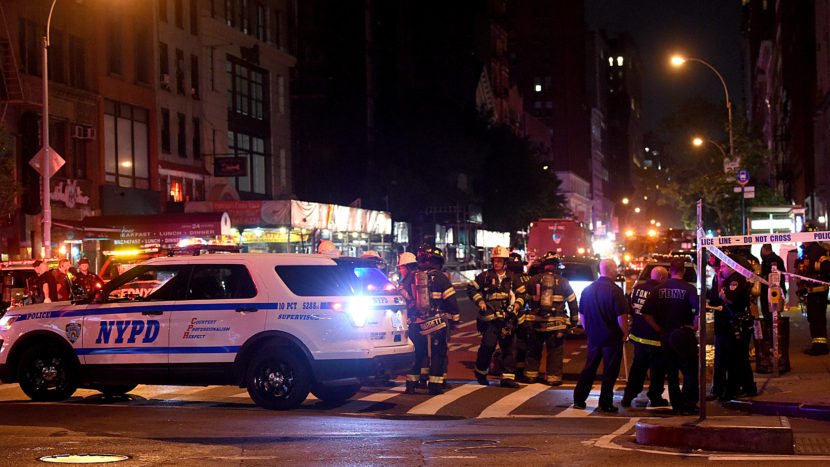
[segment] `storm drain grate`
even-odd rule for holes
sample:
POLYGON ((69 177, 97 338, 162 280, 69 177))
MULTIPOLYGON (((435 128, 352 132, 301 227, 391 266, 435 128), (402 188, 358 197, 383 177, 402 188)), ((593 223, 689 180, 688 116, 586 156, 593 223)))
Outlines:
POLYGON ((480 447, 465 447, 456 449, 456 452, 474 454, 493 454, 517 452, 523 452, 536 451, 536 448, 517 446, 482 446, 480 447))
POLYGON ((493 445, 501 443, 497 440, 471 439, 442 439, 438 440, 432 440, 426 441, 422 444, 431 445, 454 446, 459 446, 472 447, 486 445, 493 445))
POLYGON ((822 437, 796 436, 794 441, 795 449, 795 454, 802 455, 830 455, 830 438, 826 437, 822 437))

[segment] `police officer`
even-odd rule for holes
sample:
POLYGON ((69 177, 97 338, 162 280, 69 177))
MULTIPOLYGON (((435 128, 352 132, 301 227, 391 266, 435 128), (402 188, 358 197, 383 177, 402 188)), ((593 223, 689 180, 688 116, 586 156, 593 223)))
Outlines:
MULTIPOLYGON (((749 359, 749 348, 753 319, 749 309, 751 297, 751 287, 745 277, 735 271, 725 263, 721 263, 720 274, 721 280, 718 292, 724 311, 723 315, 727 318, 729 325, 729 332, 716 344, 721 344, 721 351, 725 357, 726 380, 724 389, 719 400, 726 401, 743 394, 751 396, 757 395, 757 391, 752 370, 749 359)), ((745 267, 749 266, 748 261, 741 256, 733 255, 732 259, 745 267)))
POLYGON ((624 407, 630 407, 632 401, 642 391, 647 371, 650 379, 648 397, 652 407, 664 407, 668 405, 668 401, 662 397, 664 387, 665 371, 659 334, 646 322, 642 315, 642 307, 652 290, 665 281, 669 275, 665 267, 657 266, 651 270, 650 280, 635 287, 631 294, 631 300, 633 315, 629 339, 633 342, 634 350, 634 356, 621 404, 624 407))
POLYGON ((428 392, 432 395, 442 394, 445 380, 449 326, 457 324, 460 320, 460 313, 452 284, 441 269, 444 263, 443 251, 433 247, 428 248, 419 248, 418 255, 419 268, 412 273, 412 297, 415 302, 414 323, 425 342, 416 346, 416 364, 407 376, 407 392, 412 393, 416 384, 413 377, 416 373, 420 377, 421 362, 427 357, 429 364, 429 375, 428 392))
POLYGON ((102 287, 103 283, 102 279, 96 274, 94 272, 90 272, 90 261, 86 258, 81 258, 78 262, 78 269, 74 277, 73 282, 74 285, 79 286, 83 289, 86 295, 88 295, 94 290, 100 289, 102 287))
MULTIPOLYGON (((811 346, 804 350, 805 354, 813 356, 828 354, 826 311, 828 299, 828 285, 807 281, 799 281, 799 286, 806 294, 807 317, 810 329, 811 341, 811 346)), ((802 246, 802 256, 798 269, 800 275, 818 280, 826 281, 830 262, 825 249, 817 242, 805 242, 802 246)), ((807 223, 802 231, 809 232, 818 231, 813 223, 807 223)))
POLYGON ((670 400, 674 412, 683 415, 693 415, 699 411, 696 405, 698 398, 698 354, 696 332, 698 320, 697 288, 684 280, 685 268, 683 259, 676 258, 671 261, 669 268, 670 278, 653 290, 643 305, 642 316, 660 335, 666 369, 670 400), (683 387, 681 392, 679 383, 678 372, 683 373, 683 387))
POLYGON ((576 324, 579 312, 576 296, 567 280, 558 273, 560 261, 553 252, 547 252, 543 258, 544 272, 534 276, 518 289, 517 294, 529 298, 531 310, 527 318, 530 329, 528 340, 529 344, 527 374, 528 381, 534 382, 539 375, 540 363, 543 347, 547 352, 545 383, 552 386, 562 385, 563 353, 564 337, 570 327, 576 324), (570 316, 565 311, 566 302, 570 316))
POLYGON ((487 377, 497 343, 502 350, 503 368, 501 379, 501 387, 519 387, 515 380, 515 331, 518 321, 518 314, 526 301, 521 297, 515 297, 515 303, 511 303, 511 295, 515 296, 522 280, 505 268, 509 253, 505 247, 494 247, 491 256, 493 267, 481 273, 468 284, 467 291, 469 298, 479 307, 478 328, 482 335, 482 340, 478 351, 474 373, 480 385, 489 385, 487 377))
MULTIPOLYGON (((525 320, 529 309, 529 304, 525 303, 524 307, 518 311, 518 315, 516 333, 516 381, 527 380, 525 373, 529 334, 530 331, 525 320)), ((524 267, 527 263, 523 261, 521 255, 516 252, 511 252, 508 258, 506 266, 507 270, 518 276, 521 283, 526 283, 532 276, 525 271, 524 267)))

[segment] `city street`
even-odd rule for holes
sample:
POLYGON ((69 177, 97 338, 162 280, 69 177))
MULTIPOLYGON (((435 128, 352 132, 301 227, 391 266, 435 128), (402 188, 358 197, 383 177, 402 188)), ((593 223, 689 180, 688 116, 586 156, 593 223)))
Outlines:
MULTIPOLYGON (((2 415, 0 465, 34 465, 41 456, 67 454, 100 453, 130 456, 125 465, 271 465, 295 463, 329 465, 419 465, 510 464, 520 455, 523 464, 641 465, 644 461, 671 465, 699 461, 729 459, 739 465, 763 461, 795 459, 818 463, 830 461, 821 451, 809 451, 810 456, 766 456, 700 452, 640 446, 634 442, 634 426, 641 417, 671 417, 665 409, 647 409, 636 406, 611 416, 592 411, 597 405, 598 385, 589 399, 587 411, 571 408, 574 373, 582 366, 584 339, 570 339, 567 346, 566 383, 556 390, 540 384, 524 385, 518 389, 480 386, 470 379, 476 344, 474 324, 461 326, 453 340, 449 378, 456 387, 440 396, 404 395, 402 377, 392 386, 365 387, 352 400, 331 406, 310 396, 300 409, 288 412, 272 412, 256 407, 244 389, 236 387, 139 386, 124 398, 105 399, 98 391, 80 390, 68 401, 56 403, 36 403, 29 401, 16 385, 0 385, 0 411, 2 415)), ((827 439, 830 429, 824 422, 791 419, 794 429, 816 433, 812 438, 827 439)), ((469 300, 460 299, 466 324, 474 314, 469 300)), ((710 404, 710 416, 735 413, 710 404)))

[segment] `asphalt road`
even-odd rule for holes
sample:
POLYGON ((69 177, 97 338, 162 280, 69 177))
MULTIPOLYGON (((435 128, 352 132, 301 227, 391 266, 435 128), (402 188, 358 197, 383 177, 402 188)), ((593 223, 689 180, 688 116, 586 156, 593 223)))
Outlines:
MULTIPOLYGON (((670 465, 728 460, 734 465, 800 461, 828 465, 830 457, 764 456, 702 452, 684 452, 673 449, 640 446, 634 443, 634 424, 643 417, 671 416, 665 411, 635 407, 610 416, 593 411, 599 391, 593 391, 587 411, 571 408, 573 381, 567 374, 576 374, 584 361, 584 339, 570 339, 567 344, 566 385, 553 389, 540 384, 524 385, 517 389, 481 386, 472 381, 471 364, 477 342, 473 325, 462 327, 452 342, 450 377, 456 387, 442 396, 404 395, 402 378, 390 386, 365 387, 353 399, 341 404, 327 404, 310 397, 300 409, 289 412, 272 412, 256 407, 242 388, 226 387, 139 386, 125 398, 106 399, 93 390, 79 390, 70 400, 58 403, 33 403, 14 385, 0 385, 0 466, 42 465, 38 458, 49 455, 94 453, 121 454, 130 458, 116 465, 404 465, 521 465, 641 465, 651 463, 670 465)), ((823 433, 830 432, 825 423, 793 420, 793 426, 814 423, 808 429, 823 433)), ((470 303, 463 301, 465 319, 474 316, 470 303)), ((715 406, 710 409, 710 416, 725 412, 715 406)))

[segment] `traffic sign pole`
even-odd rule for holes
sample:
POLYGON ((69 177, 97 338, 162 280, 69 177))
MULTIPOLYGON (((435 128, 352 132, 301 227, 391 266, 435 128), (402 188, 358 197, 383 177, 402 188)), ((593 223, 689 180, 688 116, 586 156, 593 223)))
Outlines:
POLYGON ((746 229, 745 206, 745 187, 749 180, 749 175, 747 170, 741 169, 743 170, 738 171, 737 178, 738 183, 741 185, 741 213, 742 235, 746 235, 746 229))

